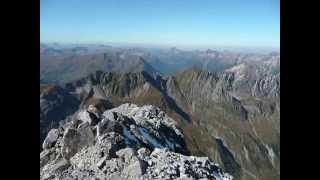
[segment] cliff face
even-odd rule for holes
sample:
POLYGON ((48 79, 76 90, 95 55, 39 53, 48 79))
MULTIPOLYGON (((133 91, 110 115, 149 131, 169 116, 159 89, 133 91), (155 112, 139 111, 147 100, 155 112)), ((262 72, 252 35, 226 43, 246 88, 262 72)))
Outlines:
POLYGON ((190 136, 195 138, 194 143, 196 148, 191 148, 200 153, 207 155, 224 166, 228 172, 232 173, 237 177, 241 177, 244 179, 278 179, 280 174, 280 73, 274 73, 273 67, 260 64, 254 68, 249 64, 241 64, 223 73, 218 74, 202 71, 198 69, 187 70, 178 74, 167 82, 167 87, 169 95, 192 117, 196 125, 196 130, 190 131, 190 136), (221 140, 224 145, 216 140, 221 140), (198 139, 204 139, 202 142, 198 139))
POLYGON ((56 129, 52 129, 48 134, 43 144, 43 150, 40 154, 40 179, 50 179, 54 178, 63 179, 90 179, 94 178, 103 179, 199 179, 201 178, 226 180, 234 178, 221 170, 218 165, 212 162, 206 157, 202 157, 186 156, 187 152, 185 147, 184 136, 177 123, 158 108, 153 106, 145 106, 139 107, 133 104, 124 104, 118 107, 108 110, 101 114, 97 108, 91 105, 86 110, 80 111, 74 119, 56 129))

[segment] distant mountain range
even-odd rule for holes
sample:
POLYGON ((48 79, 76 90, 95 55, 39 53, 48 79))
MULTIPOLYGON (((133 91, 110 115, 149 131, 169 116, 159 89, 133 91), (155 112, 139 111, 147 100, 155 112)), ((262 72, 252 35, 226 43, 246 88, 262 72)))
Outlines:
POLYGON ((126 49, 107 47, 99 52, 76 47, 61 49, 43 46, 40 51, 41 57, 41 77, 44 84, 40 84, 40 110, 42 141, 50 128, 57 128, 59 124, 68 122, 77 117, 75 113, 94 105, 102 112, 125 103, 133 103, 139 106, 148 105, 157 106, 178 123, 184 134, 187 149, 191 154, 199 156, 207 156, 212 160, 220 164, 222 169, 238 179, 248 180, 253 179, 280 179, 280 55, 276 53, 264 54, 243 54, 210 50, 204 51, 185 51, 174 48, 166 50, 155 50, 136 48, 126 49), (50 116, 50 112, 58 112, 62 116, 56 117, 50 116), (71 110, 65 111, 67 105, 71 110), (66 103, 63 99, 69 99, 66 103))
POLYGON ((67 82, 81 78, 86 76, 98 70, 114 72, 132 72, 145 71, 151 74, 157 73, 157 71, 145 61, 142 57, 131 55, 125 55, 115 51, 110 52, 105 50, 101 51, 99 49, 93 52, 83 47, 74 47, 76 48, 59 49, 59 50, 51 48, 44 48, 40 54, 40 76, 43 81, 48 82, 59 83, 59 84, 67 82))
POLYGON ((186 51, 175 48, 166 49, 129 48, 120 48, 103 45, 78 45, 60 46, 57 44, 40 44, 40 77, 43 82, 52 82, 61 84, 75 80, 93 73, 98 70, 109 72, 137 72, 143 70, 151 74, 155 74, 159 73, 165 75, 172 75, 181 70, 195 66, 211 72, 221 72, 237 64, 248 61, 266 61, 270 59, 280 59, 280 55, 277 53, 263 54, 246 54, 227 52, 221 52, 209 49, 205 51, 186 51))

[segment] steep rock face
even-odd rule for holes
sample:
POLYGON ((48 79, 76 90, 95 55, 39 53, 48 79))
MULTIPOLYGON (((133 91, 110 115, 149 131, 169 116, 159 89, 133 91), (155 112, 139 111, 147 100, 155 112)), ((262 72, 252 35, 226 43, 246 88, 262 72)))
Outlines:
POLYGON ((129 102, 134 103, 140 105, 149 104, 154 105, 159 107, 167 112, 173 112, 179 116, 189 120, 189 118, 186 114, 166 92, 166 80, 159 76, 152 76, 145 71, 136 73, 112 73, 108 72, 104 73, 99 71, 87 77, 71 83, 66 84, 67 89, 71 92, 78 94, 85 94, 92 89, 99 89, 99 91, 93 91, 93 96, 101 96, 98 94, 102 94, 102 96, 107 97, 114 105, 118 105, 129 102))
POLYGON ((196 117, 199 125, 196 131, 191 132, 191 137, 199 137, 196 139, 212 139, 209 142, 205 141, 204 142, 194 141, 195 146, 199 146, 200 154, 204 153, 217 161, 237 177, 242 177, 242 179, 278 179, 280 175, 279 164, 280 166, 280 72, 278 71, 280 60, 276 58, 270 60, 254 62, 244 62, 225 71, 225 72, 217 74, 204 71, 195 68, 184 71, 171 78, 167 85, 168 92, 184 110, 192 117, 196 117), (221 139, 223 143, 215 141, 213 139, 221 139), (203 142, 207 146, 202 146, 203 142))
MULTIPOLYGON (((101 117, 96 125, 91 125, 87 122, 91 121, 89 116, 85 119, 74 119, 58 129, 52 130, 56 136, 52 138, 53 133, 49 133, 46 139, 50 139, 51 146, 45 146, 44 150, 40 154, 40 179, 90 179, 94 178, 103 179, 196 179, 204 178, 209 179, 234 179, 228 174, 222 172, 218 165, 211 162, 208 158, 202 157, 186 156, 182 154, 187 154, 184 140, 184 136, 180 129, 177 127, 176 122, 159 109, 153 106, 147 106, 139 107, 133 104, 125 104, 107 111, 97 116, 101 117)), ((95 109, 90 105, 91 109, 95 109)))
MULTIPOLYGON (((103 73, 102 71, 98 71, 95 73, 91 74, 87 77, 70 83, 67 83, 66 86, 69 90, 81 94, 84 90, 87 94, 93 88, 100 89, 102 94, 100 96, 108 97, 112 95, 123 97, 128 97, 133 96, 130 94, 138 94, 140 92, 130 93, 143 86, 146 91, 148 88, 147 80, 153 78, 145 72, 133 73, 123 73, 125 74, 107 72, 103 73)), ((94 91, 95 95, 99 94, 99 91, 94 91)))
POLYGON ((237 96, 248 96, 261 97, 259 98, 266 97, 279 97, 280 87, 280 59, 272 59, 264 61, 252 62, 244 62, 237 65, 231 68, 226 70, 226 75, 232 75, 234 78, 233 87, 234 92, 238 92, 237 96))

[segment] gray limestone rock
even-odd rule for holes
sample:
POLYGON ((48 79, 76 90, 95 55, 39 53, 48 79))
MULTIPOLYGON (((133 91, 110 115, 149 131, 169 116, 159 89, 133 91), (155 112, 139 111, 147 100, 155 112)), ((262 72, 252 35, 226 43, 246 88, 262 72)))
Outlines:
POLYGON ((124 159, 122 160, 126 163, 129 163, 133 161, 138 161, 138 158, 136 157, 137 153, 131 148, 124 148, 126 149, 122 149, 116 152, 116 154, 119 158, 124 159))
POLYGON ((40 154, 40 168, 41 168, 49 162, 55 159, 56 158, 56 154, 54 150, 55 149, 47 149, 43 150, 40 154))
POLYGON ((79 132, 75 129, 72 129, 70 128, 66 130, 64 136, 63 135, 62 146, 62 156, 66 159, 70 159, 74 154, 78 152, 78 145, 80 142, 80 136, 79 132))
POLYGON ((108 119, 104 119, 98 123, 96 127, 97 129, 97 136, 99 136, 106 133, 111 132, 123 133, 122 132, 122 127, 117 121, 113 121, 108 119))
POLYGON ((58 129, 51 129, 48 134, 43 143, 42 148, 45 149, 51 148, 57 140, 59 135, 59 133, 58 129))
POLYGON ((138 161, 140 160, 136 161, 135 161, 131 163, 123 169, 123 173, 125 177, 126 176, 133 179, 138 179, 142 176, 144 175, 146 168, 146 163, 142 161, 138 161))
MULTIPOLYGON (((99 179, 131 179, 135 180, 164 179, 216 179, 225 176, 227 180, 233 179, 227 174, 222 172, 214 163, 210 162, 208 158, 204 157, 186 156, 179 153, 173 148, 172 144, 179 144, 179 137, 183 139, 183 135, 175 123, 165 114, 157 108, 153 106, 145 106, 141 107, 126 104, 106 112, 104 114, 112 114, 113 119, 111 120, 103 116, 96 126, 88 121, 83 121, 77 127, 71 122, 64 125, 61 131, 65 131, 60 136, 52 138, 57 142, 48 149, 43 150, 40 154, 40 179, 65 179, 69 180, 82 179, 86 180, 99 179), (97 133, 95 137, 93 129, 97 128, 97 133)), ((183 147, 183 143, 179 146, 183 147)))

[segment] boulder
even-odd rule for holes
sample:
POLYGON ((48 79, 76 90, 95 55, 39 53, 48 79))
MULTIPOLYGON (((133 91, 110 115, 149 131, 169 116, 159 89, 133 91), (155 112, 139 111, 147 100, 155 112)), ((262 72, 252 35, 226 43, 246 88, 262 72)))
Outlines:
POLYGON ((97 168, 101 169, 105 166, 107 158, 106 156, 102 158, 101 158, 97 164, 96 163, 97 168))
POLYGON ((123 159, 125 163, 129 163, 133 161, 138 161, 137 154, 134 150, 135 149, 129 148, 124 148, 126 149, 122 149, 116 152, 116 154, 119 158, 123 159))
POLYGON ((92 146, 94 144, 95 138, 95 137, 92 130, 91 126, 87 123, 86 123, 81 126, 79 126, 79 128, 77 130, 80 135, 80 139, 79 146, 81 148, 87 146, 92 146))
POLYGON ((146 160, 146 156, 147 158, 150 154, 151 153, 149 149, 148 151, 148 149, 143 147, 144 148, 141 148, 137 151, 138 155, 139 158, 144 160, 145 158, 146 160))
POLYGON ((76 153, 82 149, 84 147, 90 146, 93 145, 95 140, 94 135, 91 128, 88 123, 85 123, 77 129, 73 129, 71 128, 67 129, 63 137, 62 144, 62 154, 64 158, 69 159, 76 153))
POLYGON ((51 148, 53 145, 54 147, 54 145, 57 140, 59 136, 59 132, 58 129, 51 129, 49 132, 42 145, 42 148, 45 149, 51 148))
POLYGON ((78 114, 78 118, 77 116, 78 120, 79 120, 83 122, 88 122, 89 124, 89 125, 93 126, 97 124, 99 121, 99 116, 98 118, 95 114, 88 111, 80 111, 78 114))
POLYGON ((97 138, 97 142, 95 146, 100 150, 102 154, 101 156, 107 156, 108 159, 116 157, 116 152, 120 149, 124 148, 125 147, 124 138, 120 135, 117 133, 112 132, 108 133, 103 135, 104 136, 100 136, 97 138))
POLYGON ((78 147, 80 140, 80 136, 79 132, 75 129, 70 128, 66 130, 64 136, 63 135, 62 146, 62 156, 66 159, 70 159, 74 154, 78 152, 78 147))
POLYGON ((101 136, 101 135, 109 132, 113 132, 122 133, 122 127, 117 121, 113 121, 108 119, 104 119, 98 123, 97 126, 97 136, 101 136))
POLYGON ((139 178, 145 173, 146 169, 147 166, 145 162, 141 161, 138 160, 138 161, 133 162, 127 166, 124 167, 123 172, 124 175, 129 177, 129 179, 137 179, 139 178))
POLYGON ((56 155, 55 151, 51 149, 47 149, 43 150, 40 154, 40 168, 41 168, 47 164, 49 162, 55 159, 56 155))
POLYGON ((57 163, 56 162, 52 169, 54 173, 55 172, 61 172, 67 169, 70 165, 69 161, 65 159, 61 158, 57 163))
POLYGON ((93 113, 97 118, 100 118, 101 114, 97 108, 93 105, 91 105, 93 104, 89 105, 87 110, 89 113, 93 113))
POLYGON ((121 163, 119 159, 111 159, 107 161, 106 161, 104 166, 103 171, 105 174, 112 174, 116 172, 119 172, 121 169, 121 163))

